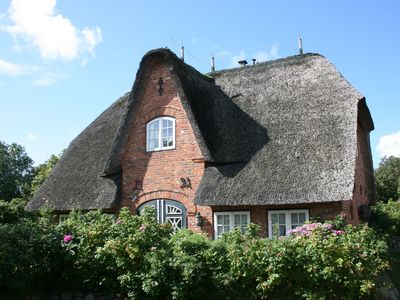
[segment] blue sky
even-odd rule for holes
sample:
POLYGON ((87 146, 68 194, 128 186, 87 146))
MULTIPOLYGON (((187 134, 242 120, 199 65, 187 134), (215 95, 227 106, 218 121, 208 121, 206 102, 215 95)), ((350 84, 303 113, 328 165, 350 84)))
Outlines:
POLYGON ((0 139, 7 143, 16 142, 23 145, 36 164, 44 162, 52 154, 60 153, 72 140, 80 132, 116 99, 131 89, 141 57, 149 50, 160 47, 168 47, 178 54, 181 45, 185 46, 185 61, 202 72, 210 72, 210 56, 215 55, 217 69, 232 68, 240 58, 270 60, 298 54, 297 38, 301 32, 305 52, 320 53, 329 59, 352 85, 366 97, 376 128, 371 135, 371 145, 375 167, 383 155, 400 155, 400 55, 400 1, 343 1, 307 1, 123 1, 77 0, 1 0, 0 5, 0 139))

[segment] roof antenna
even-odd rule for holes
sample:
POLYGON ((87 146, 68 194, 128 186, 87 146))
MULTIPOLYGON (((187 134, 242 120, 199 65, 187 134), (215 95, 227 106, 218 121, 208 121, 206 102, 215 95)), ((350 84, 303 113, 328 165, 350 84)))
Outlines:
POLYGON ((214 56, 212 56, 211 61, 211 72, 215 72, 215 61, 214 56))
POLYGON ((300 33, 299 34, 298 40, 299 54, 302 55, 303 55, 303 48, 302 39, 300 33))
POLYGON ((184 61, 184 46, 182 46, 181 49, 181 60, 184 61))

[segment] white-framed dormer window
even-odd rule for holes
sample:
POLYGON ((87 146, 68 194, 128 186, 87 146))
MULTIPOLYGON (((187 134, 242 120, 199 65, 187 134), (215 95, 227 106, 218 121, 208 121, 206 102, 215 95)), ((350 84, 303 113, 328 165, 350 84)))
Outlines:
POLYGON ((294 210, 268 210, 268 230, 270 238, 282 236, 285 236, 289 230, 293 229, 303 224, 307 221, 309 221, 309 213, 308 209, 298 209, 294 210))
POLYGON ((246 233, 247 227, 250 223, 250 211, 234 211, 232 212, 214 212, 214 235, 215 239, 221 238, 222 234, 230 231, 237 227, 241 229, 242 233, 246 233))
POLYGON ((171 149, 175 149, 175 119, 170 117, 159 117, 147 123, 146 130, 146 135, 147 139, 146 144, 146 151, 155 151, 171 149))

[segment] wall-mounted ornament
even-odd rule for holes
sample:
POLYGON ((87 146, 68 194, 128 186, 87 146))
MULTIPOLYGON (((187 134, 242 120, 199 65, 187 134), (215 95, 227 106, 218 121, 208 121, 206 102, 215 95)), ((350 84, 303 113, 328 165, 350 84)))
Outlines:
POLYGON ((139 180, 135 180, 135 190, 143 190, 143 186, 142 181, 139 180))
POLYGON ((164 83, 162 78, 160 77, 158 81, 158 91, 160 96, 162 95, 164 88, 163 90, 163 85, 164 83))
POLYGON ((191 182, 190 178, 186 177, 187 178, 180 178, 181 184, 181 188, 191 188, 191 182))

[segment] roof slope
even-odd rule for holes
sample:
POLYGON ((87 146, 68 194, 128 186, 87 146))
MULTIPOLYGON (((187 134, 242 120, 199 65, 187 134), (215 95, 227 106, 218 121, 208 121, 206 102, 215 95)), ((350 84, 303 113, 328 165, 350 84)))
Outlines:
POLYGON ((49 177, 28 204, 29 209, 48 208, 61 211, 75 209, 108 209, 119 205, 119 188, 121 169, 121 158, 133 126, 137 104, 143 95, 143 87, 155 63, 164 63, 170 71, 206 163, 206 169, 195 199, 197 205, 240 205, 280 204, 339 201, 352 199, 357 141, 357 119, 368 131, 374 128, 364 99, 323 56, 312 54, 296 56, 252 66, 218 72, 210 74, 213 78, 202 74, 183 62, 168 49, 158 49, 149 52, 143 57, 131 92, 120 98, 83 131, 69 146, 49 177))
POLYGON ((153 63, 163 63, 168 67, 177 87, 180 98, 190 121, 202 154, 206 161, 222 163, 249 161, 254 153, 258 151, 268 140, 266 129, 262 127, 237 106, 215 83, 213 79, 200 73, 192 67, 186 64, 168 49, 161 48, 148 52, 142 59, 128 102, 127 109, 123 116, 111 149, 110 155, 106 162, 104 174, 109 175, 118 174, 121 170, 121 158, 132 129, 135 118, 136 104, 143 95, 143 87, 152 69, 153 63), (239 143, 241 147, 231 147, 239 143))
MULTIPOLYGON (((320 55, 308 54, 240 68, 213 73, 216 83, 232 100, 240 109, 268 131, 269 140, 252 158, 249 162, 239 168, 236 164, 212 164, 207 167, 195 199, 196 205, 285 204, 340 201, 352 199, 355 172, 357 137, 357 108, 359 101, 363 98, 341 75, 330 62, 320 55)), ((372 130, 373 126, 368 110, 365 105, 368 112, 365 122, 372 130)), ((243 144, 236 144, 231 147, 241 147, 243 144)))
POLYGON ((102 177, 104 167, 104 163, 108 157, 113 140, 122 115, 125 110, 129 94, 126 94, 115 102, 95 120, 75 139, 71 143, 58 162, 49 176, 28 204, 27 208, 31 210, 36 210, 44 208, 62 211, 76 209, 84 210, 99 209, 109 209, 118 204, 119 175, 109 178, 102 177))

